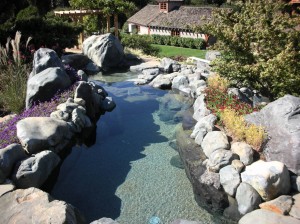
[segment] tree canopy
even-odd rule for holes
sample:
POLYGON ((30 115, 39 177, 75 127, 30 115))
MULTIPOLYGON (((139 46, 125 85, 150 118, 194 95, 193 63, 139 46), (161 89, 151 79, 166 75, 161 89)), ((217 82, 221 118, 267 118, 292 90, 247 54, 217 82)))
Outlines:
POLYGON ((213 67, 215 71, 233 81, 239 86, 248 86, 261 91, 261 93, 273 99, 286 94, 300 95, 300 43, 300 31, 295 28, 299 23, 299 17, 290 15, 284 12, 286 5, 278 1, 255 0, 235 1, 232 9, 215 9, 213 15, 213 19, 202 27, 198 27, 198 31, 204 32, 217 37, 217 43, 214 47, 223 51, 223 56, 213 62, 213 67))

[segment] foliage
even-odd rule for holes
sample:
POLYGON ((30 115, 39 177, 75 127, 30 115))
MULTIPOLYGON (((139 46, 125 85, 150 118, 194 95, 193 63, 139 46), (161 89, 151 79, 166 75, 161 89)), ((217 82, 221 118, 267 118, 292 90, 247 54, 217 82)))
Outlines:
POLYGON ((158 54, 159 50, 159 49, 151 45, 151 37, 149 36, 132 35, 128 34, 122 34, 121 37, 121 42, 124 47, 126 47, 134 49, 140 49, 145 53, 143 54, 156 56, 158 54))
POLYGON ((300 95, 300 63, 298 63, 300 59, 300 31, 295 29, 299 22, 299 17, 291 16, 283 12, 285 5, 279 1, 249 0, 244 1, 237 1, 232 9, 214 10, 213 19, 205 25, 198 27, 197 31, 211 34, 217 38, 216 48, 223 50, 223 57, 214 61, 213 68, 222 76, 226 77, 231 81, 235 81, 238 86, 249 86, 260 91, 264 95, 273 99, 286 94, 300 95))
POLYGON ((19 11, 16 17, 16 21, 28 20, 38 18, 39 16, 39 12, 37 7, 33 6, 28 6, 28 7, 19 11))
POLYGON ((0 123, 0 148, 3 148, 13 143, 19 143, 19 141, 17 137, 17 133, 16 126, 17 122, 27 117, 49 117, 52 112, 56 110, 56 108, 59 104, 64 103, 67 99, 71 97, 71 98, 74 97, 74 93, 77 86, 75 83, 71 88, 63 92, 59 93, 56 94, 50 101, 41 103, 37 105, 34 105, 32 108, 25 110, 20 114, 5 122, 0 123))
POLYGON ((153 44, 166 45, 176 46, 181 47, 196 49, 204 49, 205 47, 205 42, 203 39, 199 38, 193 39, 195 38, 188 38, 173 36, 154 35, 151 35, 151 39, 153 44))
MULTIPOLYGON (((5 48, 0 45, 0 76, 1 80, 0 89, 0 105, 4 110, 16 113, 20 112, 24 108, 25 104, 26 92, 26 86, 29 69, 28 65, 24 63, 25 61, 25 57, 20 50, 21 40, 21 33, 16 31, 15 39, 11 40, 8 38, 5 48), (12 52, 10 49, 10 43, 12 47, 12 52)), ((26 47, 31 39, 29 38, 26 43, 26 47)))
POLYGON ((219 74, 215 74, 217 75, 210 76, 207 81, 208 82, 208 86, 213 89, 215 89, 225 92, 223 91, 227 91, 228 88, 230 83, 229 82, 226 78, 221 78, 219 74))
POLYGON ((192 57, 192 56, 204 59, 206 51, 204 50, 192 49, 179 47, 171 46, 160 45, 152 44, 152 46, 156 47, 160 50, 158 56, 162 58, 165 57, 173 58, 175 60, 179 58, 179 57, 183 58, 181 60, 182 62, 184 57, 185 58, 192 57))

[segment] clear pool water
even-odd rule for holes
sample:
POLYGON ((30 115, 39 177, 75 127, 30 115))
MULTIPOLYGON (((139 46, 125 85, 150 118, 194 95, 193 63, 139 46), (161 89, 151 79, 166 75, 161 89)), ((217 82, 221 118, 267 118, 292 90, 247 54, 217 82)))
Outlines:
POLYGON ((168 119, 180 110, 178 105, 187 106, 181 103, 173 104, 168 108, 162 103, 171 93, 146 86, 136 86, 131 82, 124 81, 124 79, 133 78, 132 74, 118 74, 107 77, 101 76, 93 78, 97 80, 101 80, 102 84, 113 98, 117 105, 115 110, 102 116, 97 124, 96 143, 89 148, 85 147, 74 147, 71 154, 62 165, 58 180, 51 193, 56 198, 72 204, 82 212, 89 222, 105 217, 116 219, 120 224, 147 224, 159 217, 160 223, 167 224, 178 218, 200 221, 204 223, 224 223, 219 216, 209 213, 197 205, 194 199, 191 185, 185 174, 184 170, 170 165, 171 158, 179 154, 168 143, 174 139, 175 128, 177 124, 168 119))

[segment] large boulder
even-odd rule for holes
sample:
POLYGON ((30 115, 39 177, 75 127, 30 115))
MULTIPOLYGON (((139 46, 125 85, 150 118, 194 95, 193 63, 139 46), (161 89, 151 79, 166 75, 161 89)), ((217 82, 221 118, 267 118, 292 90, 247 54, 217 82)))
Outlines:
POLYGON ((163 58, 161 61, 160 67, 163 71, 163 72, 167 73, 178 72, 180 70, 181 66, 178 62, 172 59, 168 58, 163 58))
POLYGON ((279 161, 285 164, 288 168, 291 171, 300 176, 300 125, 299 127, 300 119, 300 98, 289 95, 287 95, 271 103, 270 103, 259 112, 253 113, 245 117, 247 122, 256 124, 257 125, 262 125, 266 130, 269 136, 269 139, 263 150, 267 161, 279 161))
POLYGON ((0 149, 0 184, 11 174, 13 167, 16 163, 18 161, 23 159, 27 157, 27 156, 24 150, 20 144, 12 144, 2 149, 0 149))
POLYGON ((83 43, 83 54, 90 58, 93 62, 104 70, 108 70, 109 68, 116 67, 120 66, 124 59, 124 53, 123 48, 119 40, 113 35, 109 33, 108 34, 100 35, 93 35, 87 38, 83 43))
POLYGON ((96 113, 95 103, 93 97, 93 90, 91 85, 87 82, 81 81, 77 87, 75 91, 75 95, 74 98, 80 98, 84 100, 85 102, 86 112, 87 116, 93 120, 95 119, 96 113))
POLYGON ((249 213, 244 216, 239 220, 238 224, 271 224, 300 224, 300 220, 293 218, 293 217, 281 215, 267 210, 262 209, 258 209, 254 211, 250 213, 249 213))
POLYGON ((238 187, 236 193, 236 199, 238 206, 238 210, 240 213, 240 214, 244 215, 258 208, 258 207, 261 202, 262 201, 260 196, 254 188, 250 185, 246 183, 242 182, 238 187))
POLYGON ((59 164, 60 160, 59 156, 54 153, 55 152, 49 151, 43 151, 31 157, 20 162, 19 166, 16 166, 16 169, 13 175, 13 180, 17 187, 19 188, 40 187, 47 179, 55 167, 59 164))
POLYGON ((39 48, 34 54, 33 65, 33 69, 31 73, 31 77, 47 69, 48 68, 54 67, 58 67, 64 70, 64 66, 62 62, 54 50, 46 48, 39 48))
POLYGON ((66 72, 62 69, 58 67, 52 67, 46 69, 35 75, 30 78, 29 79, 27 83, 26 103, 26 107, 27 109, 31 107, 32 107, 35 102, 42 102, 50 100, 59 90, 63 90, 66 89, 71 86, 71 81, 69 77, 66 72))
POLYGON ((47 117, 29 117, 22 120, 17 123, 17 136, 25 150, 30 154, 34 154, 47 149, 52 151, 57 152, 61 151, 69 142, 73 135, 73 134, 70 130, 69 125, 64 121, 58 119, 47 117))
POLYGON ((59 224, 69 223, 80 224, 86 223, 84 219, 78 211, 78 210, 71 205, 66 203, 66 202, 55 200, 48 194, 36 188, 29 188, 24 190, 20 189, 8 193, 4 195, 0 198, 0 223, 22 223, 26 224, 33 223, 41 223, 48 224, 52 223, 59 224))
POLYGON ((283 163, 276 161, 269 162, 265 162, 260 160, 246 167, 245 171, 241 173, 242 181, 251 185, 260 195, 266 202, 273 199, 280 195, 287 194, 290 192, 290 178, 289 171, 283 163))

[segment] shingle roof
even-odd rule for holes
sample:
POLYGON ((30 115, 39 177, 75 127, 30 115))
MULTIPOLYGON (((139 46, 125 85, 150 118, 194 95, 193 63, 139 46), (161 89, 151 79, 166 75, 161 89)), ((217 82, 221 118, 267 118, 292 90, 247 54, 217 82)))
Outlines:
POLYGON ((200 25, 206 22, 205 20, 211 18, 212 8, 206 7, 198 7, 182 6, 168 13, 160 12, 158 5, 148 5, 142 9, 134 15, 128 19, 128 22, 135 23, 140 25, 158 27, 171 28, 188 29, 196 25, 200 25))

